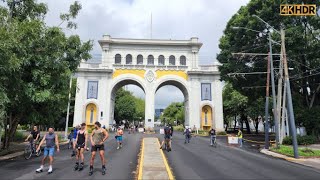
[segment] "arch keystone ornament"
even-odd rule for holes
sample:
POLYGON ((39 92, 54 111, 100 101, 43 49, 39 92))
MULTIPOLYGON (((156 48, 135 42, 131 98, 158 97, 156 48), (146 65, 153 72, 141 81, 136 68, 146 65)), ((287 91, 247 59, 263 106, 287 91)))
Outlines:
POLYGON ((217 132, 224 131, 222 103, 222 85, 220 80, 219 63, 215 63, 211 65, 200 66, 198 53, 202 45, 195 36, 187 40, 136 39, 118 38, 113 38, 106 34, 103 39, 98 41, 101 47, 102 61, 98 64, 93 64, 82 61, 74 77, 77 78, 77 87, 75 101, 74 117, 73 126, 86 122, 90 124, 98 121, 104 126, 108 127, 122 120, 114 118, 115 95, 117 90, 122 87, 131 84, 136 85, 144 91, 145 95, 145 119, 138 119, 147 128, 153 128, 155 120, 155 95, 158 89, 164 86, 169 85, 175 86, 180 89, 184 96, 184 104, 185 114, 184 118, 185 126, 201 129, 207 129, 210 127, 215 127, 217 132), (210 107, 206 113, 203 108, 206 104, 210 107), (86 106, 94 101, 94 105, 86 106), (109 51, 102 51, 107 48, 109 51))
POLYGON ((154 81, 155 79, 155 73, 151 70, 147 71, 147 73, 145 75, 145 79, 150 83, 154 81))

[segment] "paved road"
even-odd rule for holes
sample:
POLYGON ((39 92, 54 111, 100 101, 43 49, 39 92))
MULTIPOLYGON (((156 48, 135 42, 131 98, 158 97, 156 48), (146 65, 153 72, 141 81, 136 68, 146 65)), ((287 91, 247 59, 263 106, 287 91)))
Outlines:
POLYGON ((283 160, 273 158, 257 153, 233 147, 228 147, 220 141, 220 145, 216 148, 209 146, 209 139, 205 137, 192 137, 190 144, 184 144, 184 136, 179 133, 175 133, 173 139, 173 151, 166 153, 170 165, 176 178, 179 179, 320 179, 320 171, 305 166, 299 165, 283 160))
POLYGON ((36 175, 35 170, 40 166, 40 158, 34 157, 29 160, 25 160, 21 157, 12 160, 4 161, 0 162, 0 179, 103 179, 132 179, 134 178, 137 165, 137 155, 139 154, 142 135, 137 133, 129 136, 126 132, 124 138, 124 139, 124 145, 122 149, 116 150, 117 145, 113 134, 111 134, 105 145, 106 148, 107 172, 105 176, 101 176, 101 167, 100 158, 96 156, 95 166, 95 171, 92 176, 88 176, 89 168, 89 157, 90 153, 86 151, 85 156, 86 162, 84 170, 80 172, 76 171, 77 172, 73 171, 74 163, 74 159, 70 158, 71 151, 63 147, 60 153, 56 154, 56 159, 53 165, 54 172, 48 176, 46 167, 44 172, 36 175))

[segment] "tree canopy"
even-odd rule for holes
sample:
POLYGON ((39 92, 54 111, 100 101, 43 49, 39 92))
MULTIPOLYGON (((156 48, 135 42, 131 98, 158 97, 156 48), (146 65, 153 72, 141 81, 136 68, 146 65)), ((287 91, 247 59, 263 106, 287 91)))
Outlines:
POLYGON ((120 88, 116 93, 115 103, 114 118, 117 123, 118 123, 122 120, 127 120, 132 121, 139 120, 144 120, 145 114, 145 102, 143 99, 133 96, 131 92, 127 91, 122 88, 120 88))
MULTIPOLYGON (((5 131, 5 141, 2 148, 7 148, 15 132, 17 126, 21 120, 25 120, 54 126, 53 121, 60 117, 65 111, 68 99, 69 85, 69 80, 71 76, 76 70, 81 61, 89 59, 90 55, 89 53, 92 48, 92 41, 83 42, 78 35, 67 36, 63 31, 63 27, 51 27, 46 25, 44 19, 49 8, 43 3, 38 3, 34 0, 26 0, 13 4, 13 1, 5 0, 6 6, 0 6, 0 84, 0 109, 4 125, 11 127, 5 131)), ((61 15, 62 22, 67 22, 67 28, 75 28, 75 23, 69 21, 76 17, 81 7, 80 3, 76 2, 70 6, 70 12, 61 15)))
MULTIPOLYGON (((320 21, 319 14, 316 16, 282 16, 279 14, 281 1, 267 0, 263 1, 259 0, 251 0, 246 6, 242 6, 238 11, 228 22, 223 35, 220 40, 219 46, 221 50, 217 57, 218 61, 223 64, 220 68, 222 81, 224 80, 231 83, 235 89, 248 98, 248 106, 254 106, 257 99, 265 97, 266 74, 262 73, 250 75, 242 73, 261 72, 266 72, 267 66, 267 56, 251 55, 235 55, 231 53, 261 53, 266 54, 269 52, 267 35, 269 28, 262 22, 252 15, 257 15, 276 29, 284 28, 286 33, 286 46, 288 62, 288 67, 295 69, 289 72, 294 104, 301 104, 300 108, 307 109, 316 106, 320 106, 320 54, 317 52, 320 47, 320 21), (261 33, 249 30, 249 29, 260 31, 261 33)), ((287 4, 300 4, 304 2, 308 4, 315 4, 319 7, 320 1, 315 0, 306 2, 302 0, 289 0, 287 4)), ((276 41, 280 41, 280 36, 274 31, 272 32, 272 39, 276 41)), ((280 54, 280 46, 273 44, 273 53, 280 54)), ((279 56, 273 56, 274 62, 274 68, 279 66, 279 56)), ((277 81, 277 74, 275 72, 277 81)))
POLYGON ((184 124, 185 120, 185 117, 184 112, 185 114, 184 108, 184 104, 180 102, 173 102, 175 103, 171 103, 169 106, 164 109, 163 113, 160 117, 161 121, 167 123, 174 124, 174 121, 177 121, 177 124, 184 124))

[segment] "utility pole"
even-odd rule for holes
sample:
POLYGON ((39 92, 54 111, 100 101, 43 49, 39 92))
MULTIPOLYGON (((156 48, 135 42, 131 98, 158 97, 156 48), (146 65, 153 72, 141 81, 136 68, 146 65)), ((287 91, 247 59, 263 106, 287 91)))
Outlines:
POLYGON ((64 134, 66 141, 68 138, 68 131, 69 115, 70 103, 71 95, 72 79, 72 75, 70 76, 69 89, 68 103, 67 110, 66 123, 65 130, 65 134, 64 134))
POLYGON ((278 85, 277 102, 277 118, 278 126, 276 127, 279 131, 279 137, 277 145, 281 143, 283 138, 282 128, 280 130, 280 126, 282 127, 284 124, 280 121, 281 117, 281 112, 282 98, 282 94, 283 88, 282 90, 283 74, 283 59, 281 55, 280 57, 279 70, 278 85))
POLYGON ((295 158, 299 158, 298 151, 298 147, 296 133, 296 129, 294 115, 293 108, 291 91, 289 77, 287 60, 286 56, 285 41, 285 32, 282 28, 281 31, 281 47, 283 55, 283 60, 285 79, 287 95, 288 111, 290 126, 292 136, 293 148, 294 152, 294 156, 295 158))
POLYGON ((265 112, 265 149, 269 149, 269 121, 268 123, 269 119, 269 91, 270 71, 270 55, 269 53, 267 64, 267 74, 266 91, 266 95, 265 112))
POLYGON ((275 88, 274 71, 273 61, 272 46, 271 37, 271 33, 270 31, 268 32, 269 40, 270 57, 271 74, 272 89, 273 107, 273 117, 275 124, 276 143, 276 147, 278 148, 279 140, 278 120, 277 115, 276 101, 275 88))

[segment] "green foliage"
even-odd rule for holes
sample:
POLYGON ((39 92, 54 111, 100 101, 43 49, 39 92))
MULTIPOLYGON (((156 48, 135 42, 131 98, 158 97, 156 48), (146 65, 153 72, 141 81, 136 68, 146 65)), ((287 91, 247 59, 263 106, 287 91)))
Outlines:
POLYGON ((173 126, 174 131, 178 131, 183 132, 184 130, 185 129, 183 125, 179 125, 177 126, 173 126))
POLYGON ((224 131, 219 131, 221 132, 217 132, 217 135, 226 135, 228 134, 224 131))
POLYGON ((26 139, 26 135, 22 134, 24 133, 20 131, 16 131, 14 136, 13 141, 18 142, 24 141, 26 139))
MULTIPOLYGON (((297 139, 298 145, 306 145, 315 144, 317 142, 317 138, 315 136, 311 136, 308 135, 304 136, 297 136, 297 139)), ((292 145, 292 137, 290 136, 288 136, 284 138, 282 144, 287 145, 292 145)))
POLYGON ((121 88, 116 92, 115 103, 115 114, 114 116, 116 121, 118 122, 121 120, 127 120, 131 121, 136 120, 140 120, 140 117, 143 122, 145 115, 145 102, 143 99, 133 96, 131 92, 127 91, 122 88, 121 88))
POLYGON ((224 112, 228 117, 228 115, 233 116, 239 114, 246 106, 249 98, 243 95, 239 92, 233 88, 232 84, 228 83, 224 86, 223 93, 223 106, 224 112))
MULTIPOLYGON (((306 148, 299 148, 298 150, 299 156, 306 157, 320 157, 320 150, 313 150, 306 148)), ((285 146, 281 145, 279 149, 275 148, 271 148, 271 150, 285 155, 290 156, 292 157, 294 154, 292 146, 285 146)))
MULTIPOLYGON (((232 53, 242 52, 247 53, 265 53, 269 52, 267 35, 259 36, 259 33, 241 28, 236 30, 232 27, 242 27, 262 32, 267 30, 267 26, 252 15, 257 15, 276 29, 280 30, 281 26, 285 29, 286 37, 286 54, 289 60, 287 65, 295 70, 289 72, 295 110, 302 112, 309 108, 308 117, 297 119, 306 126, 308 126, 307 130, 309 134, 319 133, 319 127, 311 128, 320 124, 317 119, 310 115, 319 112, 320 100, 319 96, 320 90, 320 76, 319 72, 320 60, 320 55, 317 50, 320 49, 320 41, 316 40, 320 35, 320 26, 319 15, 315 16, 310 16, 301 18, 300 16, 282 16, 278 13, 281 1, 267 0, 251 0, 246 6, 242 6, 232 17, 227 24, 223 35, 220 39, 219 47, 221 50, 217 57, 218 61, 223 64, 219 68, 222 80, 232 84, 233 88, 243 95, 248 97, 248 107, 252 108, 247 112, 249 116, 255 116, 262 112, 262 105, 256 106, 261 103, 255 102, 261 98, 264 98, 266 89, 261 87, 266 86, 266 74, 245 75, 241 74, 232 75, 228 73, 240 73, 263 72, 267 70, 267 57, 260 56, 232 55, 232 53), (295 107, 299 103, 300 111, 295 107)), ((271 35, 273 40, 280 41, 280 36, 274 31, 271 35)), ((301 4, 302 0, 291 0, 290 4, 301 4)), ((280 46, 273 46, 273 52, 280 52, 280 46)), ((273 65, 278 68, 279 64, 276 60, 273 65)), ((313 1, 314 4, 320 5, 320 1, 313 1)), ((301 117, 305 115, 302 114, 296 114, 301 117)), ((276 55, 274 59, 279 59, 276 55)))
MULTIPOLYGON (((5 0, 9 6, 0 6, 0 65, 1 69, 0 74, 0 119, 3 113, 7 119, 11 114, 12 121, 12 125, 8 131, 8 139, 4 142, 4 147, 8 146, 11 137, 14 133, 18 124, 21 122, 27 124, 44 124, 49 126, 55 124, 57 119, 65 112, 65 106, 68 100, 69 84, 70 77, 76 70, 82 59, 87 60, 90 56, 89 52, 92 48, 92 41, 82 42, 78 35, 66 36, 61 27, 51 27, 46 25, 44 18, 48 10, 47 5, 31 0, 25 0, 12 6, 9 4, 13 1, 5 0), (8 18, 11 14, 12 18, 8 18)), ((75 18, 81 8, 77 2, 71 7, 70 18, 65 21, 75 18)))
POLYGON ((296 114, 296 122, 302 126, 304 126, 306 129, 308 134, 315 136, 319 136, 320 134, 320 106, 315 106, 317 107, 309 108, 297 108, 295 112, 296 114))
POLYGON ((172 103, 165 109, 164 109, 163 113, 160 118, 162 122, 173 124, 175 123, 173 122, 177 120, 178 125, 179 124, 184 124, 185 121, 184 116, 184 107, 183 103, 172 103))

